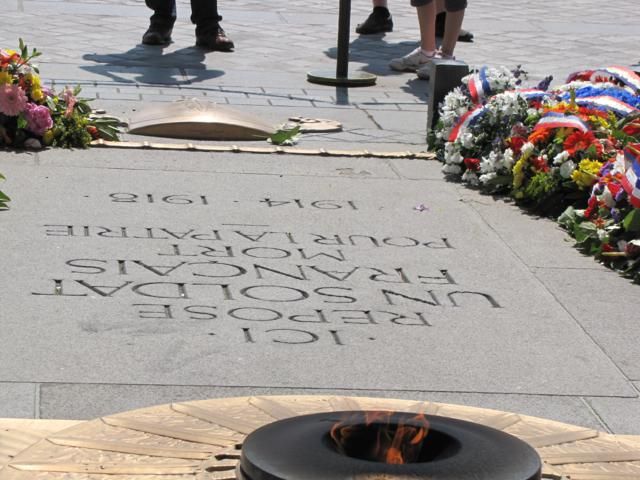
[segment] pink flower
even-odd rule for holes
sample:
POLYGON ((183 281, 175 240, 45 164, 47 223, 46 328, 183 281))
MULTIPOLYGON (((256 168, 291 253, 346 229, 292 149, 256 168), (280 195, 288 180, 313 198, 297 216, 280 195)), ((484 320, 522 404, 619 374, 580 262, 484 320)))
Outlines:
POLYGON ((27 103, 27 98, 25 92, 21 89, 19 85, 10 85, 7 84, 0 86, 0 112, 8 116, 16 116, 23 111, 27 103))
POLYGON ((72 114, 74 108, 77 102, 77 98, 73 95, 73 91, 67 86, 63 92, 63 98, 66 105, 65 116, 68 117, 72 114))
POLYGON ((28 103, 25 109, 25 116, 28 126, 27 125, 28 130, 37 135, 41 136, 54 125, 50 113, 49 109, 45 106, 28 103))

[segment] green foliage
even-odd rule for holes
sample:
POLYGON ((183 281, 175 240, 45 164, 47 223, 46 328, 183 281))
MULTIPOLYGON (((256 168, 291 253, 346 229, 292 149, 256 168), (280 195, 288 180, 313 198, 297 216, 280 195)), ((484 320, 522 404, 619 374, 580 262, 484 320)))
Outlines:
MULTIPOLYGON (((7 204, 10 200, 10 198, 5 194, 1 191, 0 192, 0 209, 4 209, 9 208, 7 204)), ((5 178, 1 173, 0 176, 0 180, 4 180, 5 178)))
POLYGON ((623 221, 623 225, 624 229, 628 232, 636 233, 640 232, 640 209, 633 209, 626 215, 623 221))
POLYGON ((60 115, 54 117, 54 122, 52 146, 66 148, 83 148, 89 145, 92 138, 87 130, 88 122, 87 118, 74 111, 70 116, 60 115))
POLYGON ((96 128, 99 134, 100 138, 110 141, 118 141, 119 137, 118 136, 120 132, 120 121, 113 117, 109 117, 102 116, 98 117, 89 117, 90 124, 96 128))
POLYGON ((536 201, 540 201, 542 200, 557 189, 559 182, 554 176, 547 173, 540 172, 535 174, 534 175, 524 189, 525 197, 536 201))
POLYGON ((301 126, 297 125, 291 128, 284 127, 277 130, 274 134, 269 137, 268 141, 275 145, 293 145, 297 142, 299 135, 301 126))

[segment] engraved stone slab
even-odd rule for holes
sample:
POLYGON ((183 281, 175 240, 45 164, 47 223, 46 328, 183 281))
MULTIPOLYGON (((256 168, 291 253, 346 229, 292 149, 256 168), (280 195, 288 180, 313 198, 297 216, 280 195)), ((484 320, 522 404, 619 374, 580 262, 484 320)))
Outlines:
MULTIPOLYGON (((315 388, 634 396, 627 380, 552 295, 468 204, 459 201, 457 186, 440 180, 411 181, 399 177, 335 176, 335 163, 309 176, 248 174, 257 159, 232 153, 234 170, 226 173, 182 171, 162 171, 178 162, 180 153, 155 158, 156 152, 130 151, 120 169, 103 169, 88 151, 84 168, 68 168, 49 154, 46 166, 3 162, 1 168, 11 181, 12 209, 2 216, 5 274, 0 280, 4 346, 0 353, 0 377, 2 381, 315 388)), ((372 166, 386 165, 383 160, 370 159, 372 166)))
POLYGON ((194 99, 158 104, 146 107, 131 117, 129 124, 129 133, 152 136, 190 139, 199 140, 264 140, 276 131, 273 127, 254 115, 231 108, 200 100, 194 99))

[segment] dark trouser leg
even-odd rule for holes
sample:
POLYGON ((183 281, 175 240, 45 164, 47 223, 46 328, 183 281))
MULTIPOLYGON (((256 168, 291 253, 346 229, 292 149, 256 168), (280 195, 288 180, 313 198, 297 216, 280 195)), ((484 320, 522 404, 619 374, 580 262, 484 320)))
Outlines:
POLYGON ((175 22, 176 16, 176 5, 175 0, 144 0, 147 6, 155 12, 150 19, 152 25, 159 25, 165 27, 172 27, 175 22))
POLYGON ((199 32, 199 30, 209 30, 213 27, 217 27, 218 23, 223 18, 218 14, 217 7, 217 0, 191 0, 192 13, 191 18, 192 23, 196 24, 196 36, 199 32))

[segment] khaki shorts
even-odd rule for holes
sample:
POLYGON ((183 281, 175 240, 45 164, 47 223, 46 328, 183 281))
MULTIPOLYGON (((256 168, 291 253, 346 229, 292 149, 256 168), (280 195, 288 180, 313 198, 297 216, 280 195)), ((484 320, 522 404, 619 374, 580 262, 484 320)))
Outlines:
MULTIPOLYGON (((449 12, 453 12, 463 10, 467 7, 467 0, 445 0, 445 10, 449 12)), ((417 7, 427 5, 434 0, 411 0, 411 6, 417 7)))

